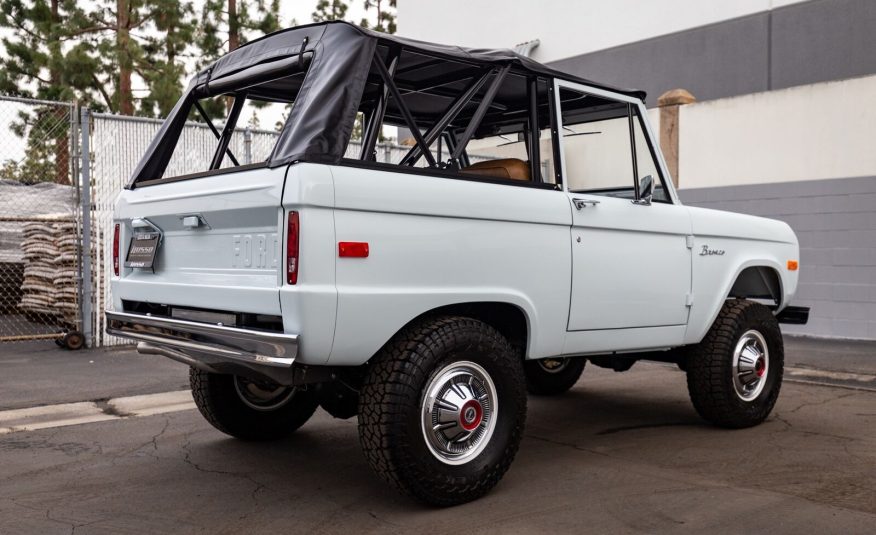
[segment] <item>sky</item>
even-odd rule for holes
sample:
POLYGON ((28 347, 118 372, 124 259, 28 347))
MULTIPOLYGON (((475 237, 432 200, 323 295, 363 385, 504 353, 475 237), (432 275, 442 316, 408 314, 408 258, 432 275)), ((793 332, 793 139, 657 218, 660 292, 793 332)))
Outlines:
MULTIPOLYGON (((311 20, 311 15, 318 0, 289 0, 280 2, 280 9, 282 20, 282 25, 289 25, 294 18, 300 24, 309 23, 311 20)), ((365 1, 361 0, 348 1, 349 8, 347 14, 347 20, 359 21, 366 13, 362 7, 365 1)))

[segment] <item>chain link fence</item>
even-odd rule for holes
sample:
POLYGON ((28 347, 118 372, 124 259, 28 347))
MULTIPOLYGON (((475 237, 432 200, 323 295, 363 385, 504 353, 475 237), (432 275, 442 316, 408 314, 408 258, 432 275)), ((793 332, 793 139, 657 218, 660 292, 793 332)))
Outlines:
MULTIPOLYGON (((113 203, 162 124, 160 120, 104 114, 91 114, 89 159, 91 179, 91 239, 90 247, 94 261, 93 305, 88 312, 92 328, 92 346, 108 346, 130 343, 125 340, 107 335, 103 311, 113 302, 109 283, 111 277, 112 211, 113 203)), ((206 170, 216 146, 215 134, 204 123, 190 122, 185 127, 166 171, 167 176, 181 175, 206 170)), ((277 131, 246 128, 236 130, 228 147, 242 165, 267 160, 279 136, 277 131)), ((376 146, 377 160, 389 163, 398 163, 411 147, 387 143, 376 146)), ((362 145, 354 141, 348 145, 346 157, 357 158, 362 145)), ((224 158, 222 167, 232 166, 229 158, 224 158)))
POLYGON ((58 338, 61 333, 79 330, 79 231, 80 225, 75 155, 78 135, 74 106, 70 104, 0 96, 0 342, 45 338, 58 338))
MULTIPOLYGON (((79 111, 75 105, 0 96, 0 342, 59 337, 62 333, 83 331, 93 347, 129 343, 106 334, 103 311, 111 304, 112 205, 162 124, 160 120, 79 111), (87 191, 80 189, 80 170, 90 187, 87 191)), ((168 175, 181 175, 208 169, 216 143, 215 135, 205 123, 187 123, 167 170, 168 175)), ((279 136, 277 131, 243 128, 234 132, 229 147, 241 165, 267 160, 279 136)), ((378 162, 399 163, 411 147, 380 142, 374 150, 378 162)), ((347 148, 346 157, 358 159, 362 145, 354 140, 347 148)), ((222 167, 233 165, 228 157, 222 167)), ((472 156, 473 161, 487 158, 472 156)))

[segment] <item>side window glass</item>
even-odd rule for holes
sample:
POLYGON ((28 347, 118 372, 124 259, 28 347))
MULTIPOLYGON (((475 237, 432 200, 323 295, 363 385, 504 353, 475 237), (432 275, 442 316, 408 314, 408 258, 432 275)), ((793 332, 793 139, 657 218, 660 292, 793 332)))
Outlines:
POLYGON ((636 109, 634 120, 634 129, 636 153, 637 157, 636 159, 638 168, 636 177, 640 180, 646 176, 651 176, 654 184, 654 189, 652 199, 653 202, 671 202, 664 186, 664 180, 661 174, 653 153, 654 148, 650 145, 644 131, 642 118, 636 109))
POLYGON ((561 110, 561 137, 565 162, 565 171, 570 191, 633 198, 634 192, 632 166, 632 148, 627 104, 608 100, 567 88, 560 88, 561 110))

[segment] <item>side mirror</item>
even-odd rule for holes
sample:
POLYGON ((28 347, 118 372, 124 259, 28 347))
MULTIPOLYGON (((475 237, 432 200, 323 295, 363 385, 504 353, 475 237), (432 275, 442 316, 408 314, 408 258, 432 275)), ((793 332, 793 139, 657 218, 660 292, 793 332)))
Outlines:
POLYGON ((652 175, 647 175, 641 179, 639 183, 639 198, 633 201, 634 204, 645 205, 651 205, 654 187, 654 181, 652 175))

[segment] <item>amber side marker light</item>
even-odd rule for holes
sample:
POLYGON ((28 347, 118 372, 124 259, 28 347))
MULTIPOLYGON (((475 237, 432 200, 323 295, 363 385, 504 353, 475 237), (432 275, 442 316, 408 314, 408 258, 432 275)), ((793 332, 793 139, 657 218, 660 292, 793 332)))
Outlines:
POLYGON ((790 271, 797 271, 799 266, 798 261, 796 260, 788 260, 787 263, 787 269, 790 271))

